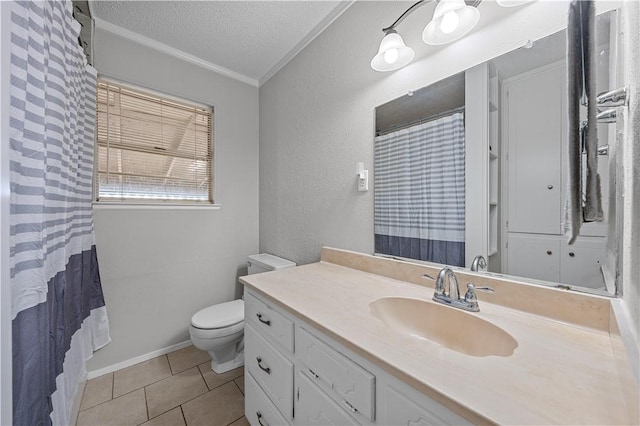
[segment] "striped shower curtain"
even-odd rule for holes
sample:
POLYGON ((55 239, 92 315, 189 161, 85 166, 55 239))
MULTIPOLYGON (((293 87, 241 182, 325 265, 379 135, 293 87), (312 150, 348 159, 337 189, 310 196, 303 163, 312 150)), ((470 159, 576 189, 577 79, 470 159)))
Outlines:
POLYGON ((464 117, 461 112, 375 138, 375 196, 374 220, 376 253, 385 254, 458 266, 465 266, 465 156, 464 117))
POLYGON ((21 1, 10 4, 11 41, 10 134, 10 270, 12 299, 13 411, 14 425, 69 424, 72 405, 80 384, 86 377, 85 363, 94 351, 110 341, 108 323, 97 263, 92 220, 92 190, 96 81, 96 71, 88 65, 78 42, 80 25, 72 18, 72 1, 21 1))

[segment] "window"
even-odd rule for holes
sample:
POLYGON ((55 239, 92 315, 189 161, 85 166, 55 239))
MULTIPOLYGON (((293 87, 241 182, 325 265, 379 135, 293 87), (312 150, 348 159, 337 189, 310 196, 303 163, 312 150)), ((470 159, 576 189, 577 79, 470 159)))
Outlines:
POLYGON ((212 188, 212 109, 202 107, 121 86, 101 79, 98 83, 97 104, 97 166, 96 187, 97 201, 169 203, 213 203, 212 188))

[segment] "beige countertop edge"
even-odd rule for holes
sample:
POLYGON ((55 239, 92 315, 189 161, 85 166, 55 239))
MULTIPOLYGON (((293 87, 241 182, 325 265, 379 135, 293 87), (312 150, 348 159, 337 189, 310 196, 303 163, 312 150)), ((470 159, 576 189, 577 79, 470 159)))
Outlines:
POLYGON ((264 296, 281 308, 311 325, 362 357, 370 361, 377 366, 383 369, 395 377, 405 382, 448 409, 463 417, 473 424, 480 425, 497 425, 498 423, 480 414, 457 402, 443 392, 436 390, 425 383, 407 374, 397 367, 387 362, 339 335, 335 333, 298 311, 283 303, 240 277, 240 282, 254 291, 264 296))

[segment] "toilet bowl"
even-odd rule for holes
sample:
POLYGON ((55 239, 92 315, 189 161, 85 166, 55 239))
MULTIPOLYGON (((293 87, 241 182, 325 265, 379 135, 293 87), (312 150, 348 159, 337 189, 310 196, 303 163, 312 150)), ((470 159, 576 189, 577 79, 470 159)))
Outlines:
MULTIPOLYGON (((240 299, 207 307, 197 312, 192 316, 189 328, 191 340, 194 346, 209 353, 211 357, 211 367, 213 371, 219 374, 226 372, 244 365, 244 301, 240 299)), ((248 275, 293 267, 296 263, 268 254, 249 255, 247 261, 248 275)))
POLYGON ((212 370, 220 374, 244 365, 244 346, 243 342, 244 326, 244 300, 234 300, 204 308, 193 315, 189 329, 192 343, 199 349, 208 352, 212 360, 211 365, 212 370))

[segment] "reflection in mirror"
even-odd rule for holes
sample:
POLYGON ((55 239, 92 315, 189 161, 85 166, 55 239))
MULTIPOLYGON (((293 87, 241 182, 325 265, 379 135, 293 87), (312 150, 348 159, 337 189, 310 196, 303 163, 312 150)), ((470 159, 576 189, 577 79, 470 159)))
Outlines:
MULTIPOLYGON (((576 243, 569 246, 563 232, 566 177, 567 128, 566 85, 566 30, 537 41, 380 106, 376 110, 375 169, 375 253, 469 268, 476 254, 487 258, 489 272, 512 275, 606 294, 605 275, 615 276, 615 257, 615 234, 615 198, 613 154, 608 145, 615 146, 616 125, 598 124, 599 163, 605 222, 584 223, 576 243), (469 179, 487 182, 482 191, 469 191, 469 179), (476 229, 475 214, 482 219, 482 232, 476 229), (486 146, 485 155, 477 155, 476 145, 486 146)), ((616 89, 616 11, 597 16, 597 93, 616 89)))

